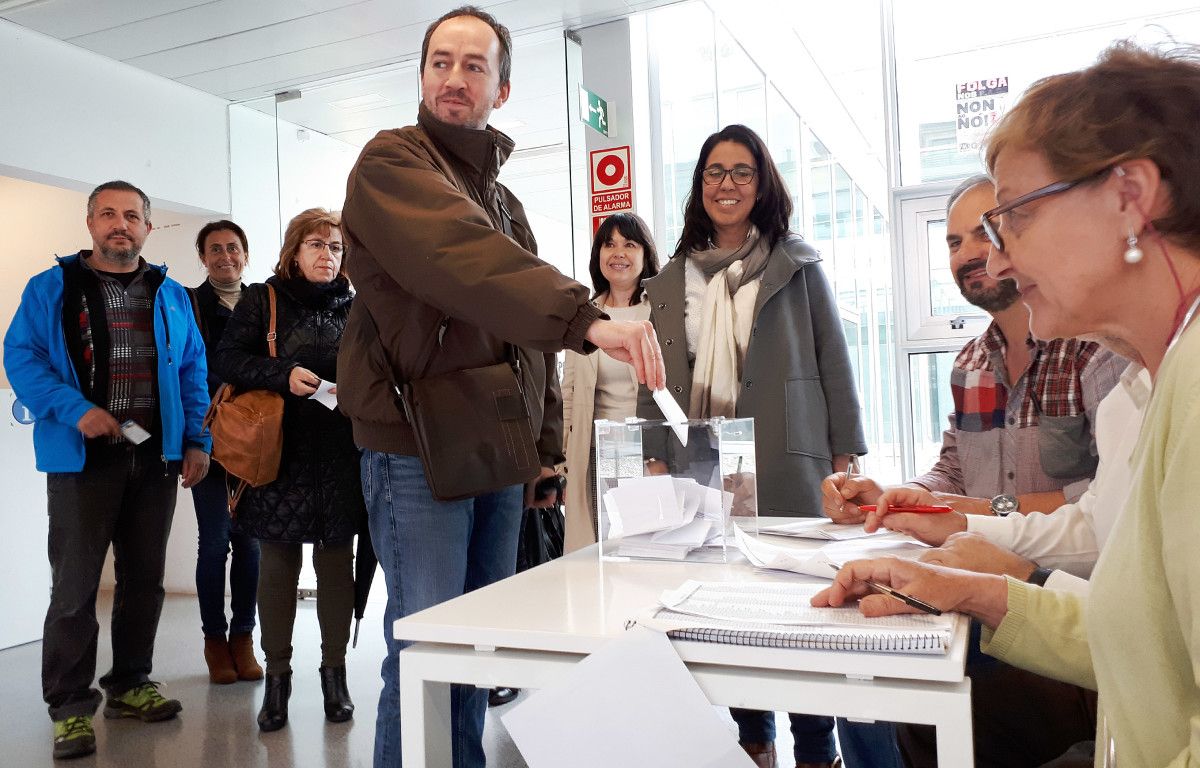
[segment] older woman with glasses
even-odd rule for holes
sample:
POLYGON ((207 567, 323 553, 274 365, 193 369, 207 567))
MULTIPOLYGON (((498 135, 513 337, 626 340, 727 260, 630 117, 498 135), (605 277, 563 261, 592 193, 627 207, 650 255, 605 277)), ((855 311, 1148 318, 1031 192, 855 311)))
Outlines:
MULTIPOLYGON (((690 418, 755 417, 757 509, 760 515, 822 517, 821 481, 832 471, 845 471, 852 455, 867 452, 850 360, 834 296, 820 264, 820 255, 790 228, 791 196, 761 137, 743 125, 731 125, 708 137, 701 148, 685 210, 683 231, 671 261, 644 285, 667 370, 667 388, 690 418)), ((797 765, 830 766, 838 759, 833 736, 834 718, 791 715, 797 765)), ((731 711, 739 727, 739 740, 758 766, 776 766, 774 713, 737 709, 731 711)), ((644 387, 637 408, 640 417, 662 417, 644 387)))
MULTIPOLYGON (((1195 509, 1200 487, 1200 332, 1194 320, 1200 297, 1200 134, 1194 126, 1200 110, 1200 49, 1186 48, 1163 53, 1120 43, 1107 50, 1093 67, 1038 81, 992 132, 986 160, 997 183, 997 206, 982 217, 994 247, 988 265, 992 275, 1015 279, 1031 312, 1031 330, 1039 337, 1093 335, 1147 369, 1153 380, 1153 391, 1133 461, 1135 479, 1127 502, 1097 564, 1087 600, 1005 578, 895 560, 856 561, 843 568, 832 587, 814 598, 814 604, 840 605, 859 596, 861 611, 873 615, 905 611, 903 604, 882 595, 870 595, 865 580, 881 581, 943 609, 966 612, 986 624, 982 650, 1039 674, 1098 689, 1100 706, 1097 765, 1190 766, 1200 762, 1200 516, 1195 509)), ((920 492, 898 488, 879 500, 885 526, 888 504, 919 503, 920 492)))
POLYGON ((348 418, 311 397, 323 382, 337 382, 337 354, 353 297, 344 268, 344 245, 338 216, 320 208, 303 211, 288 224, 275 274, 264 283, 248 287, 226 326, 217 354, 218 375, 237 388, 276 391, 284 397, 282 453, 278 475, 274 482, 246 490, 235 508, 236 527, 261 541, 258 599, 262 646, 266 660, 266 683, 258 723, 263 731, 275 731, 287 723, 291 681, 292 637, 303 543, 313 543, 313 562, 318 583, 317 615, 320 626, 322 663, 319 670, 326 720, 342 723, 352 717, 354 706, 347 691, 345 661, 354 604, 353 539, 364 527, 366 515, 359 476, 359 457, 348 418), (275 355, 269 352, 268 338, 272 308, 276 316, 275 355))

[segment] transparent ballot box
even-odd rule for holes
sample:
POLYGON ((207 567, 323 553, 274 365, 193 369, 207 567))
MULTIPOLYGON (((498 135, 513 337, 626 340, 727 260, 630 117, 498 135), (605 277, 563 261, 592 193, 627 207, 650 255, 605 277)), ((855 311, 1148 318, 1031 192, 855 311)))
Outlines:
POLYGON ((717 418, 672 424, 662 420, 595 421, 597 527, 600 556, 674 560, 725 561, 736 549, 732 519, 741 518, 740 527, 752 533, 757 531, 757 507, 754 426, 752 418, 717 418))

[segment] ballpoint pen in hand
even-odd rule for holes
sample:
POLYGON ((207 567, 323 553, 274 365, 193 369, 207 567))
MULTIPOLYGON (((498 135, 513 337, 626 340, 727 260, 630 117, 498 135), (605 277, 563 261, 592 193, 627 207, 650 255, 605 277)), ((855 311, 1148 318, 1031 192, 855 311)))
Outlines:
MULTIPOLYGON (((953 511, 951 507, 946 505, 912 505, 890 504, 888 508, 889 513, 947 513, 953 511)), ((877 505, 870 504, 859 506, 860 511, 867 512, 875 512, 877 509, 877 505)))
MULTIPOLYGON (((870 587, 901 601, 910 606, 926 613, 937 616, 942 615, 942 611, 934 606, 919 599, 888 586, 869 580, 859 579, 870 587)), ((830 567, 839 572, 842 567, 834 563, 829 563, 830 567)))
MULTIPOLYGON (((858 456, 851 453, 847 466, 842 486, 844 488, 845 486, 857 472, 862 473, 857 464, 858 460, 858 456)), ((839 512, 843 512, 846 500, 843 494, 839 507, 839 512)))

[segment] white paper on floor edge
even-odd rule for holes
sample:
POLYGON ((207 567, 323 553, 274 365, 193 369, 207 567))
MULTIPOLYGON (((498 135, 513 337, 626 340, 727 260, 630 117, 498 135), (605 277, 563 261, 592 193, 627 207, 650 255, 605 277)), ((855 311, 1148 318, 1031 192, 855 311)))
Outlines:
POLYGON ((657 766, 687 768, 753 768, 753 763, 737 742, 736 736, 702 692, 664 634, 637 625, 581 661, 558 683, 534 693, 500 718, 530 768, 611 768, 615 766, 657 766))

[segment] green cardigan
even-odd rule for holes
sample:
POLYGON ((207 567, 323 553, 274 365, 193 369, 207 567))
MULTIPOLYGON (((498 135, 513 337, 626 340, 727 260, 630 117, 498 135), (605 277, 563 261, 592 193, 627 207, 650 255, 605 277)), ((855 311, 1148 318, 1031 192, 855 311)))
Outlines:
POLYGON ((1183 334, 1160 368, 1134 459, 1134 487, 1094 570, 1090 594, 1085 605, 1077 596, 1040 589, 1010 579, 1007 616, 994 633, 985 633, 982 650, 1008 662, 1051 677, 1100 690, 1100 712, 1115 742, 1118 765, 1145 768, 1200 766, 1200 328, 1197 322, 1183 334))

